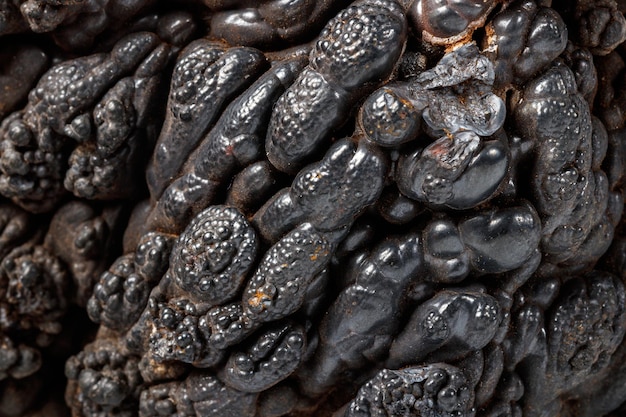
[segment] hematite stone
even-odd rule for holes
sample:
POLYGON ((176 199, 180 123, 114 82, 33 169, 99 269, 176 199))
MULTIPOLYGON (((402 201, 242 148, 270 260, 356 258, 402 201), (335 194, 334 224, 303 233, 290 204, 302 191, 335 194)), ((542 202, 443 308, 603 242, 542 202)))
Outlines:
POLYGON ((614 417, 623 414, 626 401, 626 225, 623 211, 626 158, 626 7, 616 0, 356 0, 201 0, 0 0, 0 325, 0 416, 395 417, 614 417))

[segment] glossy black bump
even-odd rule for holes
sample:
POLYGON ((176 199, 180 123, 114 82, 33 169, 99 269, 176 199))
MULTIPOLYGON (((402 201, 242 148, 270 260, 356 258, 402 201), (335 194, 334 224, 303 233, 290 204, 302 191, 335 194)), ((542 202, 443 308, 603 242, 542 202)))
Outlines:
POLYGON ((443 359, 452 358, 459 358, 475 349, 482 349, 494 336, 502 319, 501 309, 496 299, 489 295, 478 291, 445 290, 438 293, 434 297, 420 305, 414 312, 402 332, 394 341, 390 349, 387 364, 396 367, 422 360, 429 354, 443 359))
POLYGON ((196 216, 179 238, 172 251, 171 261, 174 283, 193 298, 214 305, 221 304, 232 299, 242 285, 255 260, 258 245, 255 231, 239 211, 229 206, 212 206, 196 216))
POLYGON ((508 271, 522 266, 539 246, 541 235, 541 224, 538 214, 530 205, 507 208, 498 211, 481 212, 459 224, 459 232, 464 244, 468 249, 473 267, 483 272, 490 273, 498 273, 508 271), (506 247, 506 251, 501 250, 506 247))
POLYGON ((157 362, 177 361, 190 364, 202 368, 212 366, 221 360, 224 353, 209 343, 211 331, 204 316, 204 310, 191 301, 184 298, 177 298, 165 302, 150 298, 148 308, 144 314, 150 314, 144 325, 146 326, 148 355, 157 362))
POLYGON ((470 255, 462 240, 457 225, 449 219, 435 219, 426 226, 423 232, 424 246, 424 258, 429 280, 436 282, 453 283, 460 282, 466 278, 471 270, 470 255))
POLYGON ((407 33, 406 20, 399 5, 395 1, 381 0, 366 0, 357 3, 341 12, 328 23, 320 35, 310 56, 310 64, 278 101, 272 114, 265 145, 268 158, 277 169, 289 173, 294 173, 317 152, 332 130, 341 124, 351 105, 359 95, 357 87, 363 84, 375 84, 389 75, 400 54, 407 33))
POLYGON ((421 367, 416 366, 398 370, 384 369, 360 388, 355 398, 348 406, 343 417, 363 417, 377 415, 435 415, 449 417, 469 417, 475 414, 473 409, 474 393, 465 376, 461 370, 453 366, 443 363, 434 363, 421 367))
POLYGON ((173 74, 168 103, 168 111, 155 150, 151 163, 147 171, 147 179, 153 199, 157 199, 171 180, 177 177, 186 159, 199 143, 209 127, 216 119, 222 106, 239 91, 250 83, 252 77, 260 72, 267 65, 262 52, 252 48, 236 48, 228 49, 222 44, 202 39, 190 44, 182 51, 173 74))
POLYGON ((568 30, 561 16, 554 9, 538 6, 533 0, 525 0, 516 2, 496 15, 492 21, 487 24, 486 53, 494 59, 496 78, 495 85, 499 87, 507 85, 512 82, 523 84, 530 78, 549 66, 551 62, 563 52, 567 46, 568 30))
POLYGON ((413 26, 424 39, 435 44, 444 44, 453 43, 468 35, 473 30, 483 24, 488 14, 495 5, 495 1, 447 1, 425 0, 415 0, 410 7, 409 14, 413 26))
POLYGON ((369 95, 361 107, 358 118, 360 125, 368 139, 381 146, 388 147, 395 147, 414 139, 420 131, 421 125, 421 108, 406 98, 406 94, 400 86, 386 86, 369 95))
POLYGON ((306 348, 306 335, 301 327, 288 323, 274 325, 269 329, 261 332, 248 347, 245 351, 236 351, 231 354, 224 368, 219 374, 222 381, 229 386, 243 392, 260 392, 268 389, 287 377, 297 369, 301 362, 306 348))
POLYGON ((242 303, 244 311, 247 317, 254 322, 262 323, 277 320, 293 313, 302 305, 307 287, 313 279, 329 262, 332 254, 333 248, 324 235, 320 234, 310 224, 305 223, 286 235, 268 250, 255 273, 250 279, 243 292, 242 303))
POLYGON ((320 339, 316 354, 310 370, 305 367, 306 382, 303 387, 305 391, 317 394, 340 382, 347 371, 355 371, 374 364, 385 357, 393 340, 399 331, 399 321, 405 315, 408 292, 411 285, 416 283, 418 275, 423 273, 423 251, 421 234, 417 232, 411 232, 385 240, 375 246, 369 256, 363 258, 358 266, 346 280, 352 283, 344 289, 330 307, 320 325, 319 333, 320 339))
POLYGON ((113 339, 101 339, 88 345, 79 353, 69 358, 65 367, 65 375, 69 381, 66 390, 66 401, 76 415, 86 416, 101 413, 109 413, 115 410, 128 412, 137 408, 139 393, 143 382, 138 367, 138 357, 126 354, 113 339))

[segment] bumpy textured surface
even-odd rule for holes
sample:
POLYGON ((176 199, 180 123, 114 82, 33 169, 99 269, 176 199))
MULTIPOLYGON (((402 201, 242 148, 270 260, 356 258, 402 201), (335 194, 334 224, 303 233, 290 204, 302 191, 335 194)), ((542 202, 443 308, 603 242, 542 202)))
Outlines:
POLYGON ((624 214, 626 155, 626 2, 613 0, 125 0, 0 0, 0 417, 619 417, 626 412, 626 225, 624 214))

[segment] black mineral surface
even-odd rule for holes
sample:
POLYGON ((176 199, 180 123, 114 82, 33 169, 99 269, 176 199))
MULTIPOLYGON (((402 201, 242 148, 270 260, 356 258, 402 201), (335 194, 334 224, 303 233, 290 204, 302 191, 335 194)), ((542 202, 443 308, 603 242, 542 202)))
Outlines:
POLYGON ((625 0, 0 0, 0 417, 623 417, 626 413, 626 41, 625 0))

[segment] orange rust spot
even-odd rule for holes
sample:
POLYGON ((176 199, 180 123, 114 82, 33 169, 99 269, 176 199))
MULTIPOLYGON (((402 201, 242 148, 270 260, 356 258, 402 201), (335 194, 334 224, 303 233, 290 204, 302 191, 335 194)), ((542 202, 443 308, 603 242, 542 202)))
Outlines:
POLYGON ((432 39, 428 40, 430 39, 424 39, 433 43, 441 45, 445 45, 444 53, 448 53, 453 51, 464 45, 473 41, 472 36, 475 28, 469 27, 466 30, 466 32, 449 38, 438 38, 431 35, 427 37, 432 39))
POLYGON ((328 252, 327 250, 323 250, 322 247, 318 246, 319 247, 316 247, 313 254, 309 256, 311 261, 316 261, 320 255, 325 256, 329 253, 328 252))
POLYGON ((405 106, 409 108, 413 108, 414 107, 412 102, 407 99, 402 97, 398 97, 399 101, 405 106))
POLYGON ((262 291, 260 290, 256 290, 255 294, 248 302, 248 304, 252 307, 259 307, 259 306, 263 307, 264 300, 265 301, 270 300, 270 297, 262 291))
POLYGON ((496 35, 495 36, 495 31, 493 27, 491 25, 487 25, 484 29, 485 29, 485 37, 487 40, 487 45, 491 45, 495 39, 494 39, 496 35))

